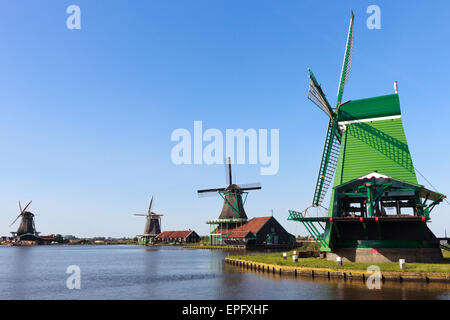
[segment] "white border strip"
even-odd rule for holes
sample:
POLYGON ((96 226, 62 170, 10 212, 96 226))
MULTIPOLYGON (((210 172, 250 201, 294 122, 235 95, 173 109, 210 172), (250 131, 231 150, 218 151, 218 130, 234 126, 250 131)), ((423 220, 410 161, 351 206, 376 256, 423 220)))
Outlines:
POLYGON ((338 122, 339 125, 346 125, 355 123, 359 123, 368 122, 385 120, 396 119, 400 119, 401 117, 401 115, 397 115, 395 116, 390 116, 374 118, 370 118, 357 120, 345 121, 338 122))
POLYGON ((401 117, 401 115, 396 115, 398 116, 390 116, 374 118, 370 118, 357 120, 345 121, 338 122, 339 128, 344 131, 346 130, 346 125, 357 123, 361 123, 368 122, 385 120, 396 119, 400 119, 401 117))

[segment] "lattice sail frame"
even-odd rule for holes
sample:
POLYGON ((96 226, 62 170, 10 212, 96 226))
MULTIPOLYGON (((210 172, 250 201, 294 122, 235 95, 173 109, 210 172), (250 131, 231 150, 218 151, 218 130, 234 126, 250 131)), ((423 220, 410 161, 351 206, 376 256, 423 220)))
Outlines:
POLYGON ((337 95, 337 101, 336 108, 338 108, 341 104, 345 85, 349 79, 349 75, 351 67, 353 51, 353 35, 354 15, 352 10, 351 13, 351 18, 348 33, 346 45, 346 49, 343 62, 341 73, 338 90, 337 95))
POLYGON ((354 15, 352 10, 346 44, 346 48, 341 73, 339 84, 336 108, 335 110, 332 109, 326 97, 310 69, 310 83, 309 87, 308 98, 329 116, 330 120, 328 126, 320 167, 313 198, 312 206, 321 206, 329 187, 332 183, 337 164, 340 149, 341 133, 338 124, 337 116, 341 103, 345 85, 348 80, 352 60, 353 46, 353 35, 354 15))
POLYGON ((340 142, 337 136, 337 121, 331 119, 328 127, 324 149, 320 166, 313 199, 313 206, 321 206, 329 187, 332 183, 338 160, 339 153, 340 149, 340 142))

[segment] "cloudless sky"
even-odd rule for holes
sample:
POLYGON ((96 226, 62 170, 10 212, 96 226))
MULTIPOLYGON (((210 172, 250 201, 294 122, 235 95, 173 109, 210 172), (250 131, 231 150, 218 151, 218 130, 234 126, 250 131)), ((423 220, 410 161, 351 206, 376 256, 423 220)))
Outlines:
MULTIPOLYGON (((175 143, 169 140, 174 129, 185 128, 193 133, 193 120, 202 120, 204 129, 280 129, 280 167, 277 175, 261 177, 258 165, 238 165, 233 168, 238 183, 262 182, 262 190, 250 192, 245 209, 248 217, 274 215, 289 232, 306 235, 298 223, 287 221, 288 209, 302 210, 311 204, 327 126, 327 117, 307 99, 308 68, 312 69, 330 100, 334 104, 344 51, 351 7, 355 12, 354 50, 351 74, 344 93, 344 101, 393 93, 393 81, 398 80, 404 127, 415 167, 442 193, 450 193, 449 102, 450 3, 446 1, 374 1, 158 0, 141 1, 83 0, 0 0, 0 235, 7 235, 18 228, 8 226, 19 213, 16 202, 34 200, 30 210, 36 214, 36 228, 43 234, 59 233, 80 236, 133 236, 143 232, 144 219, 131 214, 146 211, 151 194, 155 196, 154 211, 164 214, 162 225, 163 230, 194 229, 203 236, 208 233, 207 220, 217 218, 223 205, 220 197, 197 198, 196 189, 225 186, 224 165, 173 165, 169 154, 175 143), (73 3, 81 7, 81 30, 68 30, 66 8, 73 3), (366 25, 368 6, 373 4, 381 7, 381 30, 369 30, 366 25)), ((450 234, 450 205, 443 203, 433 211, 430 227, 440 237, 446 227, 450 234)), ((419 183, 429 186, 418 174, 419 183)))

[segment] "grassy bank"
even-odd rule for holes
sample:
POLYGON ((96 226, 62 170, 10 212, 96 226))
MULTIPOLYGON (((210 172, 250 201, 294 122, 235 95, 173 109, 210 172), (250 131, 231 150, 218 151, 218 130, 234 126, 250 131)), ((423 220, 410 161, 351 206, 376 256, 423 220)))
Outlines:
MULTIPOLYGON (((266 254, 256 254, 236 256, 229 256, 229 258, 246 261, 285 266, 315 268, 324 268, 338 270, 365 270, 374 263, 343 262, 343 266, 337 266, 336 261, 329 261, 325 259, 317 258, 299 258, 297 263, 292 260, 293 251, 287 252, 288 260, 283 260, 283 254, 279 252, 266 254)), ((450 252, 446 251, 443 251, 444 261, 440 263, 406 263, 405 269, 401 270, 398 263, 381 263, 375 264, 380 268, 382 272, 415 272, 450 273, 450 252)))

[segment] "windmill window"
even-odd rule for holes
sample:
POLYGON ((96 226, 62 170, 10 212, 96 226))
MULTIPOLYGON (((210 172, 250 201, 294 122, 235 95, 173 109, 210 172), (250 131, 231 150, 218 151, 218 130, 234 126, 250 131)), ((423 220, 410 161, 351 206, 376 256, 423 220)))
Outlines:
POLYGON ((359 217, 364 216, 365 208, 364 204, 361 199, 355 198, 349 199, 351 198, 346 198, 341 201, 341 204, 343 209, 341 215, 343 217, 359 217))
POLYGON ((380 204, 381 208, 380 215, 391 216, 417 216, 417 205, 413 198, 407 197, 397 198, 392 198, 382 199, 380 204))

